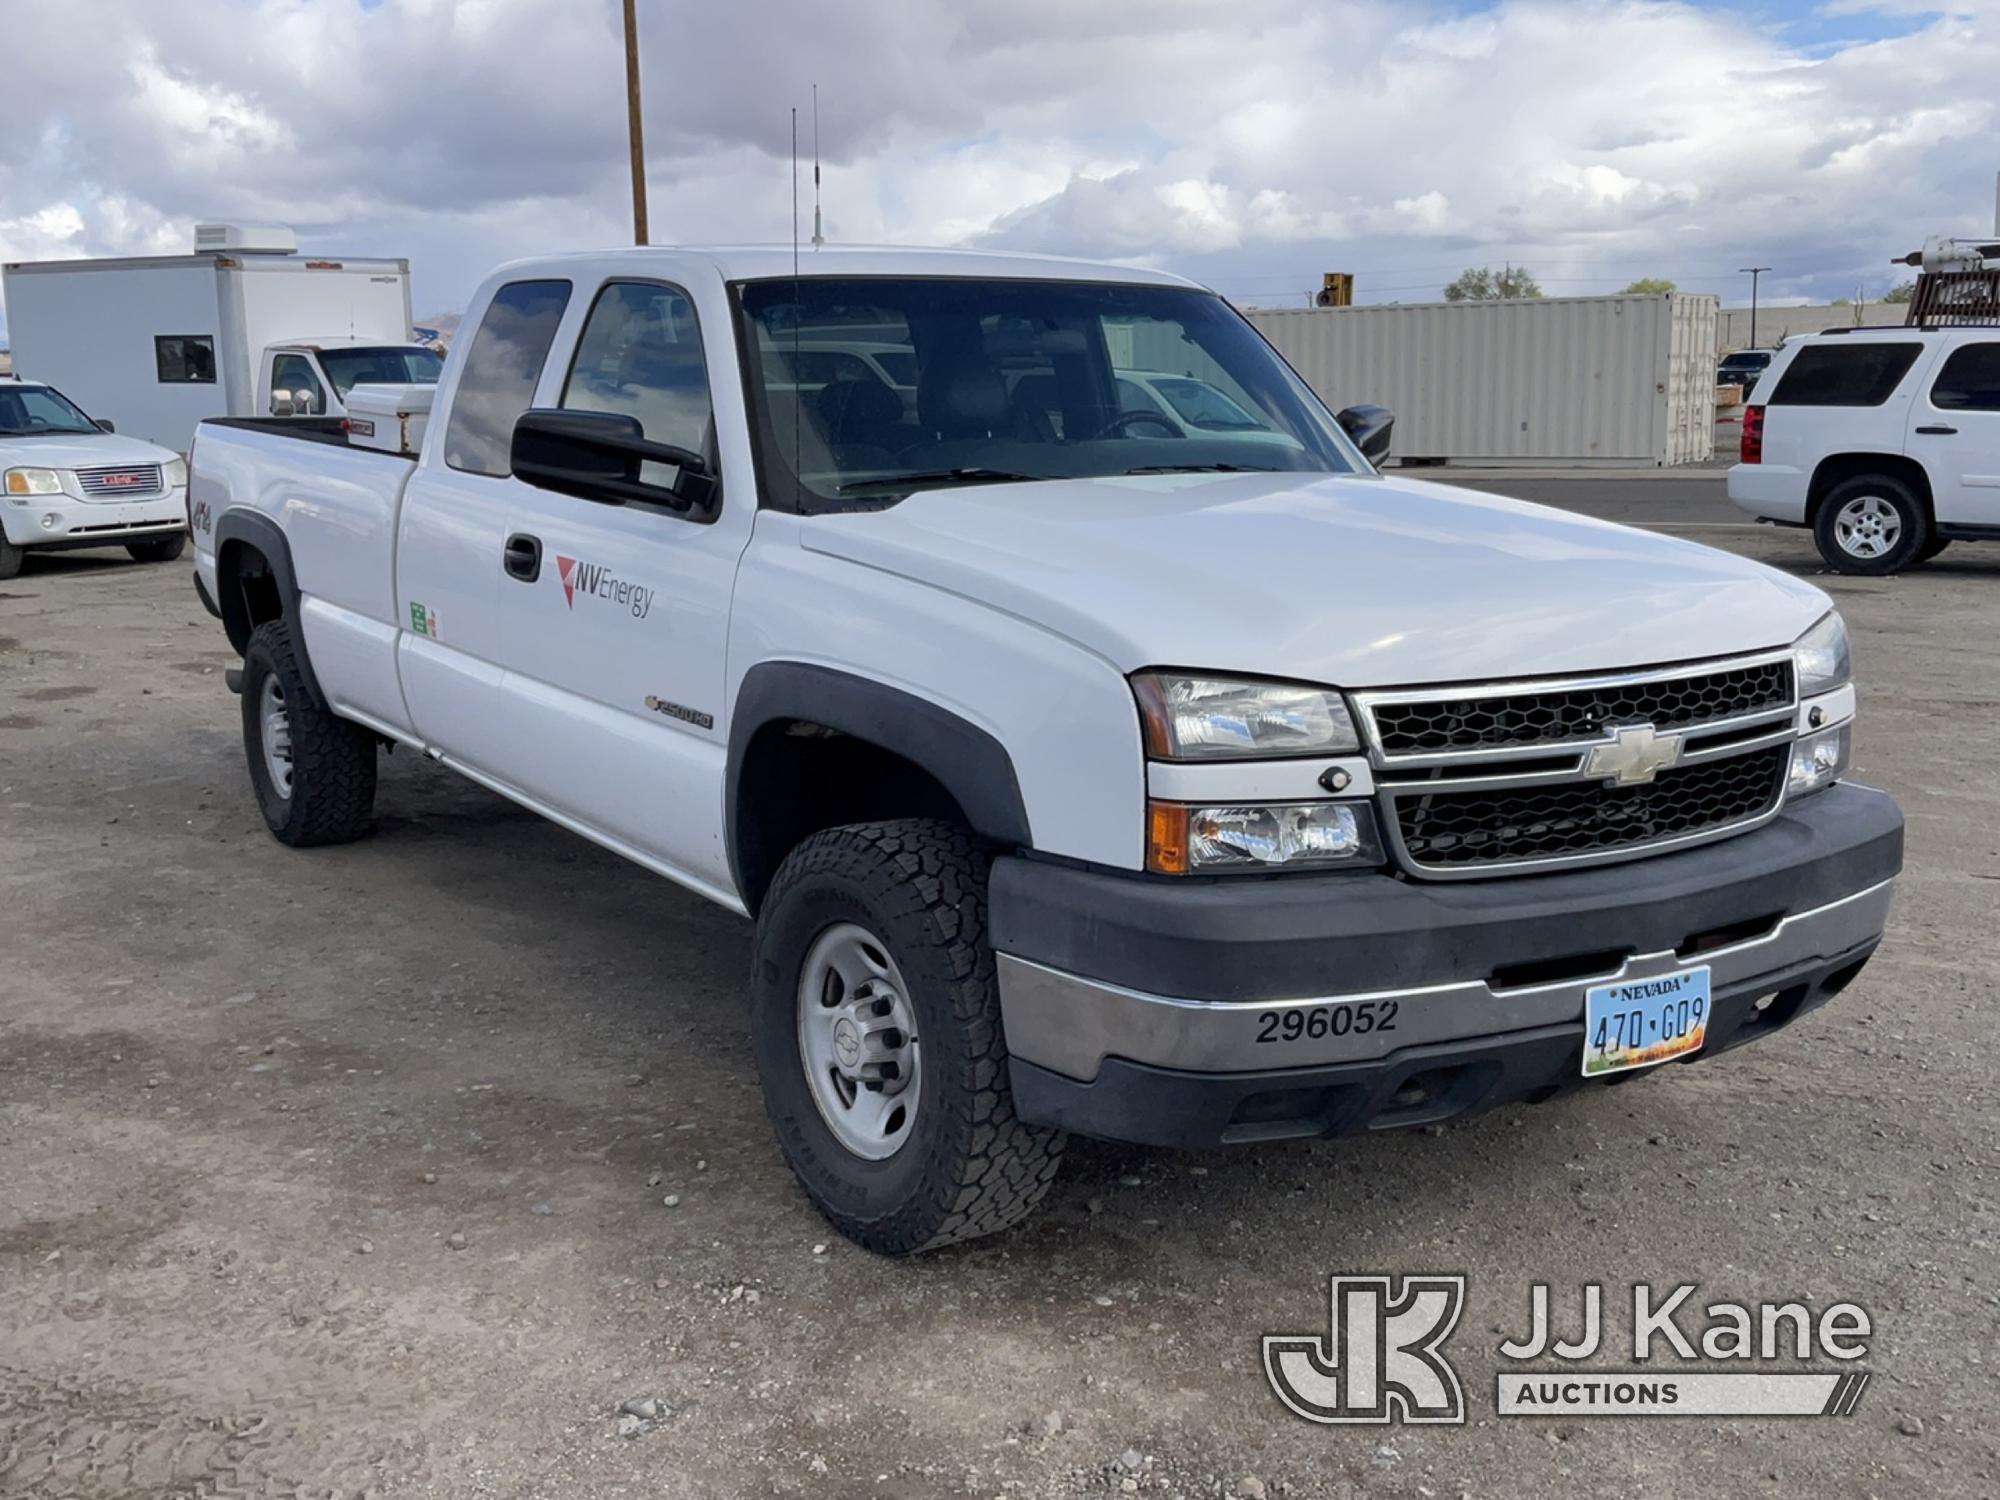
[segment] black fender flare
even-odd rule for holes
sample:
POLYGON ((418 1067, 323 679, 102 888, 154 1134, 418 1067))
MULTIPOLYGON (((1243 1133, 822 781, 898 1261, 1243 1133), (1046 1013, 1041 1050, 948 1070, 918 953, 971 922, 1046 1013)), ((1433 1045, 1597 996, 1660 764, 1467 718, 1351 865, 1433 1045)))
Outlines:
POLYGON ((302 676, 319 706, 326 706, 325 696, 317 682, 304 641, 300 617, 301 593, 287 537, 281 527, 266 514, 238 506, 225 510, 214 525, 214 545, 217 562, 216 606, 231 644, 242 655, 254 626, 243 593, 226 574, 231 548, 239 543, 255 549, 265 561, 281 602, 283 617, 291 625, 302 676))
POLYGON ((730 870, 740 892, 744 890, 744 834, 747 817, 740 784, 748 751, 760 732, 773 723, 804 721, 837 731, 901 756, 934 777, 955 799, 976 835, 1008 848, 1032 848, 1030 824, 1011 755, 994 735, 933 701, 862 676, 814 664, 774 660, 753 665, 743 679, 731 715, 725 784, 725 838, 730 870))

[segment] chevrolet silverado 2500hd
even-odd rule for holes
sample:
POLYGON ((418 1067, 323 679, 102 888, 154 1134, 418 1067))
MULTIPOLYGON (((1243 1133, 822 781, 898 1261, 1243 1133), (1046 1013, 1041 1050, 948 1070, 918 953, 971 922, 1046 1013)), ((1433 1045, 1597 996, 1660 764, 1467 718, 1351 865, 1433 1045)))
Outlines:
POLYGON ((859 1244, 895 1254, 1003 1228, 1043 1196, 1067 1132, 1189 1147, 1419 1124, 1720 1052, 1782 1028, 1850 983, 1878 945, 1901 857, 1902 818, 1885 794, 1843 781, 1855 701, 1843 624, 1819 589, 1733 555, 1521 503, 1377 474, 1385 413, 1353 407, 1336 418, 1223 300, 1170 274, 1001 255, 852 249, 810 252, 642 249, 510 265, 478 291, 415 454, 373 451, 334 424, 203 423, 191 465, 199 586, 237 647, 249 774, 272 833, 294 846, 356 838, 369 826, 379 745, 403 743, 756 922, 750 1024, 777 1139, 813 1202, 859 1244), (1212 387, 1230 418, 1205 426, 1130 403, 1131 370, 1212 387))

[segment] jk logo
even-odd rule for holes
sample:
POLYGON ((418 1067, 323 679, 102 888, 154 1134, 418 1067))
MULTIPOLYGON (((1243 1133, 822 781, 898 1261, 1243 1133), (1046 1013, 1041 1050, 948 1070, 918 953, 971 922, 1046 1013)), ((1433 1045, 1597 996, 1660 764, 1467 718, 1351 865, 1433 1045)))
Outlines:
POLYGON ((1266 1375, 1280 1400, 1297 1415, 1316 1423, 1464 1423, 1464 1399, 1456 1373, 1439 1351, 1463 1311, 1464 1276, 1412 1276, 1402 1278, 1399 1293, 1388 1276, 1335 1276, 1330 1279, 1331 1322, 1329 1336, 1266 1335, 1262 1345, 1266 1375))

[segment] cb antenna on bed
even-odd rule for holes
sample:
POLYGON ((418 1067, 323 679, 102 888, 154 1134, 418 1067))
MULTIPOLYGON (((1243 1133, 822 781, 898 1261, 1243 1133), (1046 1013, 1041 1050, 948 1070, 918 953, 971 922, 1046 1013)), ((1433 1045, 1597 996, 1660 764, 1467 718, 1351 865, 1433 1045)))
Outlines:
POLYGON ((823 244, 820 192, 821 184, 817 83, 812 84, 813 149, 813 186, 814 198, 812 243, 816 249, 823 244))

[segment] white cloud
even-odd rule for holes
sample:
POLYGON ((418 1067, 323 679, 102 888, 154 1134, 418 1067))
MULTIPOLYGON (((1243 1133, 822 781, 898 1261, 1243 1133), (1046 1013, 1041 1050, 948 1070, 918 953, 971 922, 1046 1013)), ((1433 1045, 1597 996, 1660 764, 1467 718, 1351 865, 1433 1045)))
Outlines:
MULTIPOLYGON (((1883 39, 1794 47, 1783 30, 1727 9, 1643 0, 1505 0, 1486 9, 1380 0, 845 0, 839 7, 764 0, 705 6, 641 0, 654 234, 661 239, 782 239, 790 230, 789 112, 820 81, 828 228, 837 238, 1019 245, 1176 265, 1242 296, 1295 296, 1330 267, 1359 270, 1361 296, 1424 296, 1465 265, 1508 259, 1531 266, 1552 292, 1604 291, 1644 273, 1733 291, 1736 264, 1773 263, 1770 295, 1829 294, 1891 279, 1887 259, 1930 232, 1984 229, 2000 144, 2000 9, 1995 2, 1868 6, 1883 39)), ((488 263, 516 255, 619 241, 628 232, 617 0, 174 0, 68 0, 7 8, 8 127, 0 133, 0 258, 163 251, 183 245, 195 219, 227 216, 293 222, 309 249, 410 255, 422 311, 457 306, 488 263)))

